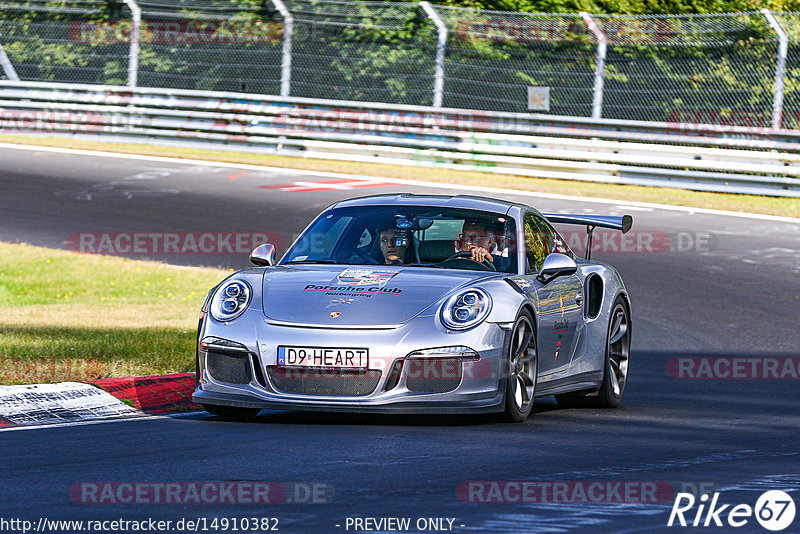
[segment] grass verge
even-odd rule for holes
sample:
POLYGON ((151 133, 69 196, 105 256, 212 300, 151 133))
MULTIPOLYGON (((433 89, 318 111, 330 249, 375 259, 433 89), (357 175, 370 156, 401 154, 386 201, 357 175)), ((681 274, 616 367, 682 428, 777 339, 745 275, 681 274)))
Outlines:
POLYGON ((191 268, 105 256, 80 254, 19 244, 0 243, 0 384, 38 383, 191 371, 194 367, 195 332, 200 305, 208 289, 220 281, 227 271, 207 268, 191 268))
POLYGON ((331 160, 297 158, 273 155, 137 144, 116 144, 60 137, 49 137, 14 135, 0 135, 0 142, 159 156, 270 166, 275 167, 365 175, 400 179, 507 188, 529 191, 654 203, 794 217, 800 217, 800 203, 797 199, 747 195, 698 192, 681 189, 621 185, 534 178, 465 171, 331 160))

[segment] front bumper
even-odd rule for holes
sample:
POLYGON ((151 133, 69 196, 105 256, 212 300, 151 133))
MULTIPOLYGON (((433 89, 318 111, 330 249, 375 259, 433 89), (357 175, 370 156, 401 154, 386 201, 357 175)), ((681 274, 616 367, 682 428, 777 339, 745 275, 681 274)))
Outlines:
MULTIPOLYGON (((466 332, 447 332, 430 316, 421 316, 398 328, 384 329, 332 329, 280 326, 269 323, 259 311, 253 309, 227 326, 208 318, 201 329, 201 338, 212 337, 229 340, 242 346, 238 356, 245 368, 242 372, 224 375, 221 381, 219 371, 209 372, 209 351, 199 350, 198 355, 198 385, 192 401, 202 404, 285 410, 378 413, 485 413, 502 411, 504 398, 503 359, 506 331, 498 324, 484 323, 466 332), (356 347, 369 349, 369 371, 372 376, 379 375, 374 387, 354 394, 325 394, 327 383, 314 383, 308 388, 313 394, 296 391, 286 391, 286 381, 276 380, 278 345, 318 347, 356 347), (448 365, 438 366, 434 359, 419 358, 409 359, 408 355, 414 351, 447 346, 466 346, 477 352, 481 359, 474 361, 448 359, 448 365), (419 382, 420 374, 431 373, 430 380, 419 382), (438 386, 449 390, 432 392, 423 390, 438 386), (454 381, 454 370, 459 374, 454 381)), ((314 376, 310 380, 338 380, 336 375, 314 376)))
POLYGON ((499 393, 488 399, 484 399, 449 401, 433 400, 421 402, 392 402, 384 404, 380 404, 369 402, 303 402, 287 399, 271 400, 251 395, 241 395, 229 393, 218 393, 205 391, 197 389, 192 398, 194 403, 250 408, 296 411, 338 412, 394 414, 468 414, 495 413, 503 411, 503 393, 499 393))

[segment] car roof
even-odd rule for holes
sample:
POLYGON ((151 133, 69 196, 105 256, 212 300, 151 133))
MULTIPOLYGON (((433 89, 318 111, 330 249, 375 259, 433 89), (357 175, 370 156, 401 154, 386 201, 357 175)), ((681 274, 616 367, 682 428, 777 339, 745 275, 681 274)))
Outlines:
POLYGON ((457 208, 506 213, 513 207, 529 208, 524 204, 481 196, 465 195, 420 195, 408 193, 384 194, 367 196, 349 199, 334 204, 331 208, 363 206, 390 205, 426 206, 457 208))

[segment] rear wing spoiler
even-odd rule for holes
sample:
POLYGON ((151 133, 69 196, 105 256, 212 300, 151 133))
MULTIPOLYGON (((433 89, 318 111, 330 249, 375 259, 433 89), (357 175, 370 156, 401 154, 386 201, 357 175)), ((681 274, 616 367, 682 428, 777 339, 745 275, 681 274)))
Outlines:
POLYGON ((600 227, 618 230, 625 234, 631 229, 633 223, 633 219, 631 215, 624 215, 620 217, 614 216, 588 215, 554 214, 550 213, 541 214, 552 223, 586 225, 588 242, 586 248, 585 259, 591 259, 592 237, 595 227, 600 227))
POLYGON ((633 218, 629 215, 624 215, 620 217, 611 216, 556 214, 544 213, 543 215, 552 223, 576 224, 620 230, 623 234, 628 232, 632 228, 633 218))

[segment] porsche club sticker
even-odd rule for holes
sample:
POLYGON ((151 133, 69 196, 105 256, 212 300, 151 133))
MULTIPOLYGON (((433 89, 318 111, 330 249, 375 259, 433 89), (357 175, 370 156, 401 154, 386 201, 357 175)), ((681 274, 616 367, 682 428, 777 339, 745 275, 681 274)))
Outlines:
MULTIPOLYGON (((310 284, 305 286, 304 292, 313 292, 320 291, 327 295, 341 297, 370 297, 377 294, 388 295, 399 295, 403 290, 397 287, 386 287, 386 283, 397 275, 399 271, 384 269, 347 269, 338 275, 336 281, 339 285, 322 285, 310 284)), ((339 302, 348 304, 356 300, 351 298, 349 302, 339 302)))
POLYGON ((386 283, 399 273, 399 271, 391 270, 367 269, 348 269, 339 274, 337 278, 338 282, 343 284, 355 286, 365 286, 386 283))
POLYGON ((340 312, 336 311, 332 312, 330 314, 331 319, 332 318, 336 318, 340 316, 341 314, 340 312))

